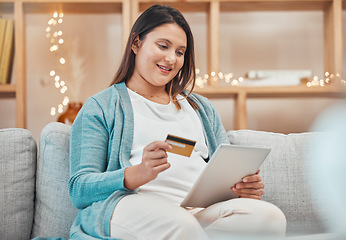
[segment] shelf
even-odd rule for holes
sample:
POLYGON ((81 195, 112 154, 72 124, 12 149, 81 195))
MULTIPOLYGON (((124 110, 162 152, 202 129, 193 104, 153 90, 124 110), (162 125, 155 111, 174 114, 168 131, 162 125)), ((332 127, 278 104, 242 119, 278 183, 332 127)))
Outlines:
POLYGON ((286 1, 278 0, 263 0, 265 1, 257 0, 248 1, 238 0, 229 1, 225 0, 221 0, 221 11, 223 12, 228 11, 226 12, 249 11, 307 11, 311 11, 324 10, 334 1, 330 0, 305 0, 301 1, 293 0, 284 0, 286 1))
POLYGON ((237 95, 243 93, 250 97, 290 97, 305 96, 303 97, 312 96, 316 96, 323 95, 321 96, 340 97, 346 97, 346 87, 335 87, 331 86, 319 87, 309 87, 302 85, 297 86, 278 86, 262 87, 240 86, 214 86, 202 88, 195 88, 193 91, 209 98, 220 98, 229 97, 233 95, 237 95))
MULTIPOLYGON (((209 8, 210 2, 211 1, 205 0, 207 1, 199 0, 191 0, 189 1, 159 1, 160 2, 178 9, 179 11, 184 12, 207 12, 209 8)), ((142 12, 149 7, 153 5, 158 3, 158 1, 153 1, 133 0, 138 2, 139 6, 139 11, 142 12)), ((133 2, 135 6, 135 4, 137 3, 133 2)))
POLYGON ((239 86, 216 86, 201 88, 195 88, 194 91, 199 94, 208 98, 234 98, 234 129, 247 129, 247 98, 276 98, 299 97, 321 97, 344 98, 346 97, 346 86, 334 85, 330 86, 318 87, 308 87, 304 85, 297 86, 281 86, 261 87, 239 86))
POLYGON ((14 84, 7 84, 3 85, 0 85, 0 94, 3 93, 15 93, 16 91, 16 85, 14 84))
POLYGON ((122 1, 120 0, 116 1, 116 0, 109 1, 105 0, 96 1, 98 0, 91 1, 87 1, 75 0, 74 1, 66 0, 54 1, 47 0, 43 1, 24 1, 24 9, 26 13, 52 13, 57 10, 62 11, 65 13, 79 13, 83 14, 88 13, 122 13, 122 1))

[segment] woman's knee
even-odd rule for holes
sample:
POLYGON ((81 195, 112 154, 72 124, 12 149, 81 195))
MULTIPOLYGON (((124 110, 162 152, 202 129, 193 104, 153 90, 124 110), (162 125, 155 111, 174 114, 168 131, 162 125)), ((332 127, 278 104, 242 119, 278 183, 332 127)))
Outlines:
POLYGON ((253 202, 249 205, 253 204, 250 216, 253 215, 253 225, 255 225, 255 229, 258 229, 261 233, 269 235, 277 235, 284 236, 286 232, 286 218, 284 214, 280 208, 271 203, 259 200, 253 200, 253 202))
POLYGON ((217 229, 236 233, 257 234, 278 235, 282 236, 285 235, 286 227, 286 219, 284 214, 279 208, 272 204, 264 201, 249 199, 245 199, 239 198, 217 204, 200 212, 196 217, 205 225, 206 229, 217 229))
POLYGON ((286 231, 286 218, 284 214, 281 209, 274 205, 270 203, 266 203, 270 205, 266 208, 267 210, 265 216, 265 220, 267 223, 267 231, 270 233, 282 235, 285 235, 286 231))

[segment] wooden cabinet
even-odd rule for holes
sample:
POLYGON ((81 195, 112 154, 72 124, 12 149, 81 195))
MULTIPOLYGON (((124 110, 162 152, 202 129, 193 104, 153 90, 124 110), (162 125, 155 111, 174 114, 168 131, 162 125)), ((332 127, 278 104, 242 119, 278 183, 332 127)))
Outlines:
MULTIPOLYGON (((14 76, 15 82, 7 85, 0 85, 0 98, 16 98, 16 127, 26 127, 26 52, 25 45, 25 14, 30 13, 52 13, 58 9, 73 13, 99 13, 120 12, 122 16, 122 27, 123 45, 125 45, 131 26, 140 13, 148 7, 156 3, 170 5, 177 8, 183 12, 202 12, 207 14, 207 55, 206 64, 208 73, 220 71, 220 15, 224 12, 276 11, 318 11, 323 12, 324 42, 324 49, 320 49, 324 56, 324 70, 329 72, 342 74, 342 55, 343 51, 342 40, 342 12, 345 8, 346 2, 341 0, 239 0, 165 0, 161 1, 139 0, 13 0, 0 0, 0 13, 10 15, 15 21, 15 41, 14 76)), ((308 88, 304 86, 276 87, 225 87, 211 81, 206 88, 195 89, 195 91, 210 98, 225 97, 235 98, 235 128, 240 129, 247 128, 247 113, 246 102, 248 98, 257 97, 266 97, 275 98, 283 96, 306 96, 343 97, 344 89, 340 86, 328 86, 321 88, 308 88)))

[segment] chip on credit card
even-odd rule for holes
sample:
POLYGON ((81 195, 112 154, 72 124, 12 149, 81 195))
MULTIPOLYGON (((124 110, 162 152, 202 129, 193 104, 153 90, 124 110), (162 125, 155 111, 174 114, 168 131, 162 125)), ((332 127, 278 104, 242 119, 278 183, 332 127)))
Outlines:
POLYGON ((196 141, 191 140, 168 134, 167 138, 166 138, 165 142, 169 143, 172 147, 172 149, 171 150, 167 150, 165 151, 188 157, 190 157, 196 143, 196 141))

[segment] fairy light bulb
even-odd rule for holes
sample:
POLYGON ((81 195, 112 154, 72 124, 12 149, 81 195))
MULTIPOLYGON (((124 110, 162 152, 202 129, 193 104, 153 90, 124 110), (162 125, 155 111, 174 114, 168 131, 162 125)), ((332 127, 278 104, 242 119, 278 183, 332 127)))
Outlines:
POLYGON ((63 95, 67 90, 67 87, 65 86, 63 86, 60 90, 60 91, 63 95))
POLYGON ((56 111, 55 107, 52 107, 50 113, 52 116, 56 115, 56 111))
POLYGON ((60 104, 58 106, 58 112, 61 113, 63 112, 63 106, 64 105, 60 104))
POLYGON ((62 56, 59 60, 60 64, 65 64, 66 61, 65 60, 62 56))
POLYGON ((69 98, 66 96, 65 96, 63 101, 63 105, 66 106, 69 102, 69 98))

